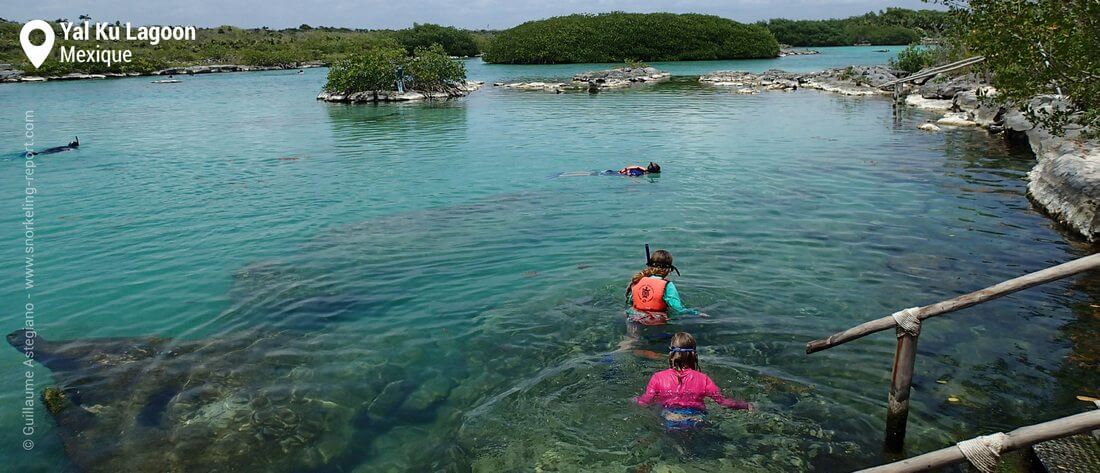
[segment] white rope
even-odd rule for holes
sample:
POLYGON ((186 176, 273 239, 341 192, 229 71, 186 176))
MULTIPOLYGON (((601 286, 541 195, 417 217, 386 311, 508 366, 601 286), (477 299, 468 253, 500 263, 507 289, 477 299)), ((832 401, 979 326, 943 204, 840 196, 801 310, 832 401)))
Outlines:
POLYGON ((984 473, 994 473, 999 463, 1000 455, 1007 445, 1009 438, 1005 433, 996 433, 986 436, 982 436, 972 439, 958 442, 957 446, 969 462, 980 471, 984 473))
POLYGON ((921 319, 917 316, 916 311, 920 307, 912 307, 893 313, 892 316, 898 326, 907 333, 914 336, 919 335, 921 319))

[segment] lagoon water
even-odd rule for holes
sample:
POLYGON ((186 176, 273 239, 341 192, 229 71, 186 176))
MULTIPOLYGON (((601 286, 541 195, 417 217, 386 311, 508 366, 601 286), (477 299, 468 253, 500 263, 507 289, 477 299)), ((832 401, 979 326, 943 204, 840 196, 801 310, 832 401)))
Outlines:
MULTIPOLYGON (((33 110, 40 149, 81 136, 80 151, 37 157, 35 325, 47 340, 161 336, 197 341, 272 330, 308 334, 310 344, 288 347, 308 362, 264 383, 289 386, 359 413, 357 420, 324 426, 340 442, 319 447, 341 471, 465 471, 659 471, 666 464, 692 471, 838 471, 884 462, 881 441, 894 338, 886 332, 814 355, 805 355, 803 343, 909 306, 927 304, 1087 254, 1089 248, 1060 230, 1028 203, 1025 176, 1035 158, 982 131, 960 129, 931 134, 915 129, 930 113, 892 109, 889 99, 844 97, 812 91, 742 95, 696 83, 694 75, 717 70, 816 70, 837 65, 884 63, 889 55, 870 48, 822 48, 823 54, 770 60, 656 64, 676 75, 671 82, 626 91, 556 94, 485 88, 464 99, 440 103, 369 106, 332 105, 315 101, 325 70, 185 76, 180 84, 151 84, 149 78, 0 85, 0 148, 4 150, 3 287, 4 333, 23 326, 22 134, 25 110, 33 110), (674 278, 687 304, 711 314, 646 331, 635 348, 663 352, 670 331, 690 331, 699 339, 702 367, 729 396, 755 402, 758 412, 711 409, 711 427, 689 436, 666 435, 655 413, 630 401, 665 362, 615 350, 624 337, 622 287, 644 263, 643 243, 671 250, 683 274, 674 278), (664 166, 660 178, 554 177, 563 172, 609 169, 653 160, 664 166)), ((925 323, 918 355, 907 453, 913 454, 947 446, 956 440, 1074 413, 1087 407, 1073 396, 1095 393, 1100 279, 1080 277, 1034 289, 925 323)), ((9 349, 0 353, 8 374, 0 383, 0 463, 26 471, 53 471, 69 463, 50 416, 37 407, 33 453, 22 451, 23 357, 9 349)), ((598 66, 502 66, 470 60, 469 78, 487 81, 560 78, 598 66)), ((286 352, 241 357, 242 370, 283 360, 286 352)), ((107 451, 128 451, 109 436, 96 440, 107 451)), ((50 371, 36 367, 37 390, 49 385, 50 371)))

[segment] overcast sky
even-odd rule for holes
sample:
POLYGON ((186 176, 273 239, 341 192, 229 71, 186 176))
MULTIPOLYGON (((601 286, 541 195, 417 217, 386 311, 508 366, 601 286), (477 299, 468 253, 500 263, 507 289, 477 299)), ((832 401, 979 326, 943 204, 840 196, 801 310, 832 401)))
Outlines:
POLYGON ((632 1, 616 0, 373 0, 170 0, 0 0, 0 17, 18 21, 65 18, 75 20, 80 14, 90 14, 94 21, 127 21, 137 24, 174 24, 204 26, 233 25, 245 27, 268 26, 274 28, 296 27, 301 24, 377 29, 408 27, 414 22, 443 24, 475 29, 486 28, 497 29, 510 27, 525 21, 572 13, 613 11, 646 12, 662 11, 708 13, 747 22, 770 18, 815 19, 852 16, 889 7, 932 8, 937 6, 917 0, 649 0, 632 1))

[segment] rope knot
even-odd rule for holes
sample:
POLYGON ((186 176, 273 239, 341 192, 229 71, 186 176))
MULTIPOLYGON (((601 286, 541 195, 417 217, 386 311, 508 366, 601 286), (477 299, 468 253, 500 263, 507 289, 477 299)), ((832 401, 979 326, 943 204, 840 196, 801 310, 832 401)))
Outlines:
MULTIPOLYGON (((912 307, 893 313, 892 316, 898 327, 906 333, 913 336, 919 335, 921 321, 916 312, 920 307, 912 307)), ((899 331, 899 337, 902 335, 899 331)))
POLYGON ((969 462, 980 471, 984 473, 994 473, 999 463, 1000 455, 1008 445, 1009 437, 1003 433, 995 433, 990 435, 977 437, 973 439, 967 440, 957 443, 957 446, 969 462))

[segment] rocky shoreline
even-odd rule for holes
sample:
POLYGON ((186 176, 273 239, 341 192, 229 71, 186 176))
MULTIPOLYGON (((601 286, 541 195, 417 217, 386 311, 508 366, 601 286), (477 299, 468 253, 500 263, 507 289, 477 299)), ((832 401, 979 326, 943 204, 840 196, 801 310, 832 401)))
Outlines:
POLYGON ((793 56, 804 55, 811 55, 820 54, 820 52, 816 50, 810 49, 803 49, 797 48, 787 45, 780 45, 779 57, 793 56))
MULTIPOLYGON (((1028 197, 1039 207, 1045 210, 1051 217, 1091 242, 1100 240, 1100 139, 1085 139, 1089 131, 1077 123, 1069 123, 1060 136, 1030 122, 1022 111, 995 104, 996 90, 974 74, 933 79, 919 86, 908 84, 899 88, 898 99, 903 105, 944 113, 940 119, 918 125, 920 129, 932 132, 942 131, 942 127, 975 127, 1002 134, 1008 139, 1027 143, 1038 161, 1028 175, 1028 197)), ((894 91, 878 89, 880 85, 898 78, 899 74, 885 66, 851 66, 812 73, 792 73, 772 69, 761 74, 735 71, 722 71, 700 76, 700 82, 718 87, 728 87, 741 94, 754 94, 766 91, 792 91, 801 87, 852 96, 892 96, 894 91)), ((1062 97, 1048 95, 1035 97, 1030 104, 1032 109, 1062 108, 1068 105, 1062 97)))
POLYGON ((574 91, 585 90, 592 92, 609 89, 625 88, 641 84, 661 82, 669 79, 671 74, 652 67, 626 67, 599 71, 591 71, 574 75, 569 82, 532 82, 494 83, 493 86, 522 90, 538 90, 559 93, 566 91, 574 91))
POLYGON ((467 81, 463 84, 457 85, 445 91, 428 91, 408 90, 401 92, 395 90, 375 91, 368 91, 349 93, 341 93, 325 91, 320 92, 316 98, 323 101, 335 103, 372 103, 395 102, 405 102, 431 100, 443 100, 465 96, 474 91, 478 90, 485 83, 478 81, 467 81))
POLYGON ((0 71, 0 83, 31 82, 40 82, 62 80, 90 80, 133 77, 171 75, 190 75, 216 73, 266 71, 287 70, 297 70, 310 68, 325 67, 324 63, 309 63, 296 66, 254 66, 227 64, 219 65, 201 65, 174 67, 147 73, 105 73, 99 74, 71 73, 59 76, 40 76, 26 75, 19 71, 9 69, 0 71))
POLYGON ((700 76, 700 83, 723 87, 732 87, 736 93, 753 94, 769 90, 796 90, 801 87, 852 96, 888 95, 892 92, 880 90, 879 85, 898 78, 887 66, 877 65, 875 66, 852 66, 809 73, 795 73, 772 69, 760 74, 737 71, 720 71, 700 76))

